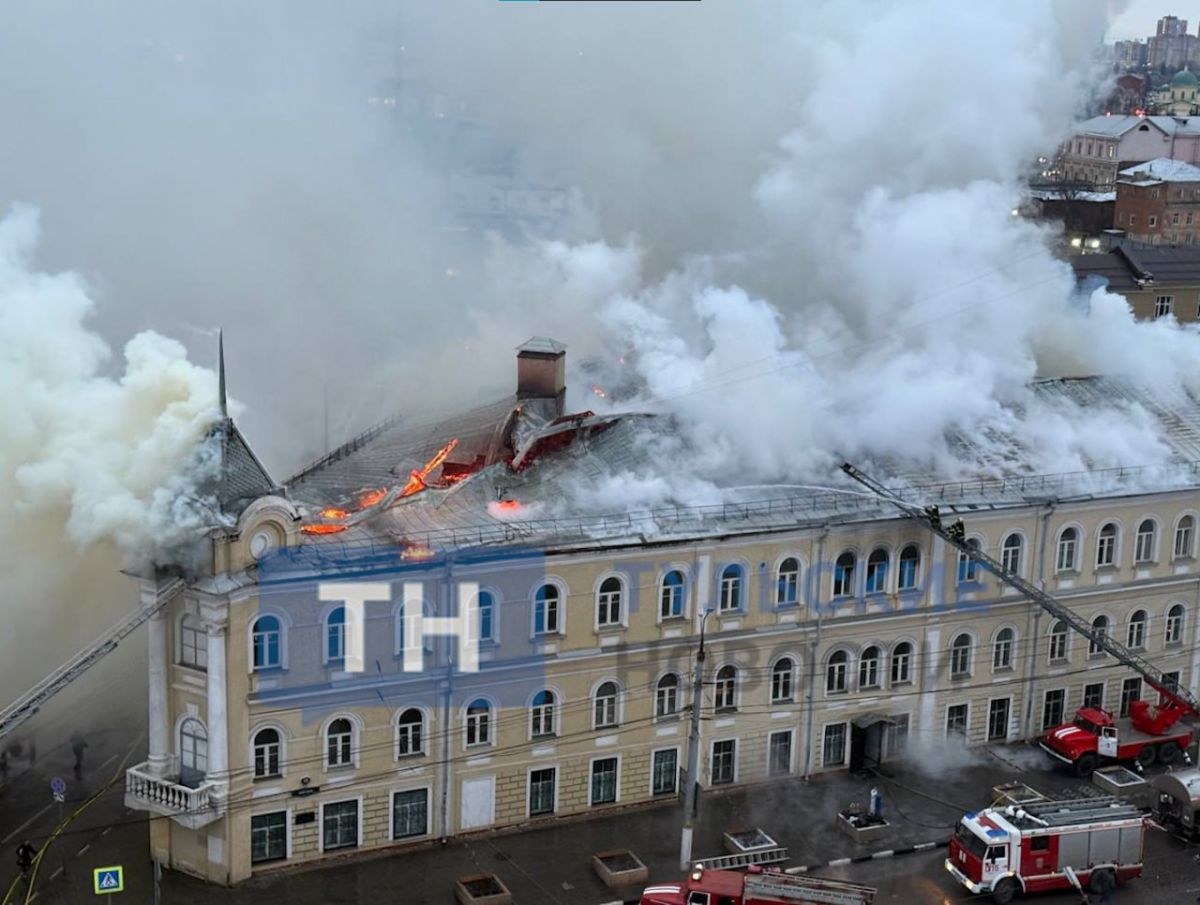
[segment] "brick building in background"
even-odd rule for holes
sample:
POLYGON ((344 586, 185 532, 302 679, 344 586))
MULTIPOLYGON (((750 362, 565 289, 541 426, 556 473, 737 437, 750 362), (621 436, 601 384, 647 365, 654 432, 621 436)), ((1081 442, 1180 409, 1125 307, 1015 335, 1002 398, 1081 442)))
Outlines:
POLYGON ((1195 244, 1200 228, 1200 167, 1178 160, 1160 158, 1122 170, 1117 181, 1114 226, 1125 231, 1132 241, 1149 244, 1195 244))

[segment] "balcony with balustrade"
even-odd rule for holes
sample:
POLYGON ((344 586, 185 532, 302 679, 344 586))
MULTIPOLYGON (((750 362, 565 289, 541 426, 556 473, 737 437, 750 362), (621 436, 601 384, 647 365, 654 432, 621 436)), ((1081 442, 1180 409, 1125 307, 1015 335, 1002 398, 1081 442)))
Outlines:
POLYGON ((171 818, 189 829, 198 829, 216 820, 225 813, 225 783, 203 780, 193 786, 182 783, 178 771, 167 775, 160 775, 146 762, 126 770, 125 804, 128 808, 146 811, 171 818))

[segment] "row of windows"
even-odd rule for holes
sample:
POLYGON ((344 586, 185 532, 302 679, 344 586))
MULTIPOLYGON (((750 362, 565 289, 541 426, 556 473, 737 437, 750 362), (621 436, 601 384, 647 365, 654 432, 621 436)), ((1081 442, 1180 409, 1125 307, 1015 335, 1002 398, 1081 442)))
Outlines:
POLYGON ((1073 154, 1100 157, 1115 158, 1116 145, 1099 141, 1095 142, 1088 140, 1078 139, 1074 139, 1072 144, 1073 154))

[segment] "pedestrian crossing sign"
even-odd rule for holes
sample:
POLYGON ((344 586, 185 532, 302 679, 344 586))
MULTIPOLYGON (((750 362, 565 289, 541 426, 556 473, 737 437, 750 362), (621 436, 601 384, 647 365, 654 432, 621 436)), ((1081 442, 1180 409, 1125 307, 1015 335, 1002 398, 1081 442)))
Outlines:
POLYGON ((124 887, 123 872, 123 866, 110 866, 93 869, 94 886, 94 893, 97 895, 117 893, 123 891, 124 887))

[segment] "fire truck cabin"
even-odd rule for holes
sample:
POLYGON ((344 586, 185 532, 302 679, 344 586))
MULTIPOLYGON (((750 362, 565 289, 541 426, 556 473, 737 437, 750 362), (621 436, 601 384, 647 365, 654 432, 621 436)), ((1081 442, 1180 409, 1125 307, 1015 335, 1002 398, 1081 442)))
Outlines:
POLYGON ((1008 902, 1018 894, 1071 888, 1066 868, 1071 868, 1082 884, 1089 883, 1092 876, 1102 870, 1111 871, 1118 880, 1129 880, 1142 874, 1144 819, 1139 809, 1111 797, 1107 797, 992 808, 963 816, 950 843, 946 869, 974 894, 991 892, 996 902, 1008 902))

